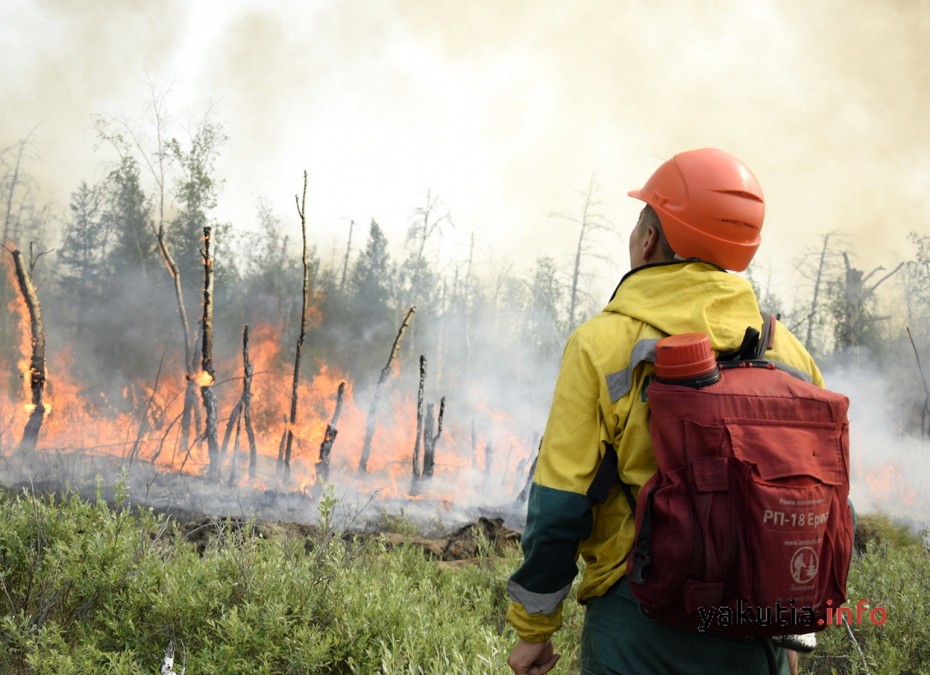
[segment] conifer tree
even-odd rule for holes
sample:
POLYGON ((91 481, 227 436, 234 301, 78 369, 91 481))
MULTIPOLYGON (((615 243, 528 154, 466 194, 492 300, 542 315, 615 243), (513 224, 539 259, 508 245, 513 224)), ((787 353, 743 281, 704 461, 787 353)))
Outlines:
POLYGON ((70 201, 71 218, 64 228, 63 240, 57 256, 62 293, 71 300, 65 305, 72 310, 76 339, 82 338, 89 315, 89 303, 96 300, 103 291, 106 254, 109 234, 106 222, 101 216, 102 195, 99 187, 90 187, 85 180, 73 194, 70 201))

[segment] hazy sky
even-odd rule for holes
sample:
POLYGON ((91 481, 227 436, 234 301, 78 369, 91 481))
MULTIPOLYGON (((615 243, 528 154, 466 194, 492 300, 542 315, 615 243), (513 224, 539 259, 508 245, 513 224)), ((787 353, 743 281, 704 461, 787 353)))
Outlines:
MULTIPOLYGON (((401 243, 411 214, 431 189, 456 224, 441 252, 445 259, 465 258, 467 240, 474 232, 478 258, 490 272, 509 263, 524 269, 539 255, 552 255, 568 266, 578 231, 552 212, 580 213, 580 192, 593 177, 600 186, 598 212, 615 224, 619 236, 601 239, 601 248, 617 248, 616 270, 600 269, 605 290, 627 269, 626 237, 641 205, 625 193, 641 185, 657 165, 679 150, 716 145, 742 158, 757 173, 768 200, 761 266, 781 272, 828 231, 843 231, 855 244, 861 268, 890 265, 903 255, 907 231, 930 232, 930 133, 930 3, 926 0, 864 0, 654 2, 521 0, 495 1, 393 0, 204 0, 149 2, 138 0, 5 0, 0 6, 0 149, 34 132, 30 169, 63 211, 80 180, 99 181, 110 154, 94 150, 93 114, 142 119, 148 112, 149 82, 171 91, 167 99, 175 134, 183 138, 209 108, 228 136, 217 170, 226 180, 217 215, 241 227, 253 225, 257 197, 268 198, 285 223, 297 224, 293 203, 304 170, 308 170, 310 234, 323 250, 343 247, 349 219, 364 225, 376 217, 394 243, 401 243)), ((780 293, 791 294, 787 274, 780 293)))

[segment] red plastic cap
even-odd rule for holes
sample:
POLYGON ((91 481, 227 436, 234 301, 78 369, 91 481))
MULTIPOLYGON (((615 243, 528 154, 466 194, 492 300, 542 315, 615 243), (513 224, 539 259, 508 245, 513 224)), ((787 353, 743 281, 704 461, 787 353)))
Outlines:
POLYGON ((656 355, 655 370, 656 376, 664 380, 679 380, 700 377, 712 372, 717 366, 716 358, 710 346, 708 337, 702 333, 687 333, 674 335, 663 338, 656 345, 656 355))

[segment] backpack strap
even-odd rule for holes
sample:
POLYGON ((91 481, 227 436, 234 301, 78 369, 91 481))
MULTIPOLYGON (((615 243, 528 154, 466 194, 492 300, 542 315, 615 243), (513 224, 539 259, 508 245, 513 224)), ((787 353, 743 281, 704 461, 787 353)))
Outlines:
POLYGON ((605 454, 586 493, 588 497, 599 503, 605 503, 613 484, 619 484, 633 515, 636 513, 636 501, 629 486, 619 478, 617 452, 613 445, 604 440, 605 454))
POLYGON ((650 549, 650 542, 652 534, 652 525, 651 518, 653 509, 652 505, 657 486, 653 486, 646 495, 645 509, 640 529, 636 536, 631 554, 633 558, 633 563, 630 573, 630 581, 640 584, 644 583, 644 572, 651 562, 650 549))
POLYGON ((774 313, 764 316, 763 326, 756 357, 758 359, 763 359, 766 351, 772 348, 774 340, 774 335, 778 317, 774 313))
POLYGON ((742 362, 763 360, 766 351, 772 348, 777 317, 771 314, 763 317, 762 333, 749 325, 746 330, 740 347, 732 351, 719 353, 717 360, 723 364, 730 364, 734 362, 742 362))

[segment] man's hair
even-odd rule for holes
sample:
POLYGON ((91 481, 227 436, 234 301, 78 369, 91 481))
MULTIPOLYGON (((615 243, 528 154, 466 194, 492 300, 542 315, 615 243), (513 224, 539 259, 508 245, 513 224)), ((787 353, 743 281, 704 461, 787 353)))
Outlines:
POLYGON ((666 261, 670 261, 680 259, 670 245, 665 235, 661 222, 657 213, 648 203, 643 209, 642 213, 641 222, 641 227, 651 227, 655 228, 658 234, 659 251, 662 258, 666 261))

